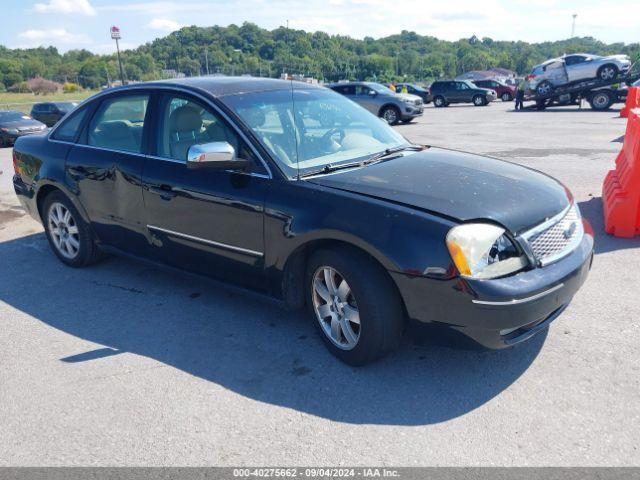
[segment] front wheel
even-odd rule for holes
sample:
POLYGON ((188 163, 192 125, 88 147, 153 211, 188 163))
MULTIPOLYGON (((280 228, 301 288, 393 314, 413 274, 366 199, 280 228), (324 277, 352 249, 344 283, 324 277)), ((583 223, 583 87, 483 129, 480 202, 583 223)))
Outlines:
POLYGON ((364 365, 380 358, 400 344, 403 328, 403 311, 401 301, 395 285, 382 268, 364 254, 350 248, 321 250, 313 254, 308 263, 306 282, 308 290, 307 302, 314 322, 326 346, 332 354, 347 364, 357 366, 364 365))
POLYGON ((603 111, 609 109, 613 102, 613 100, 610 95, 606 92, 599 92, 593 95, 589 101, 592 109, 599 111, 603 111))
POLYGON ((501 99, 504 102, 508 102, 512 100, 513 98, 513 96, 509 93, 506 92, 502 94, 501 99))
POLYGON ((380 116, 390 125, 396 125, 400 120, 400 113, 396 107, 385 107, 381 112, 380 116))
POLYGON ((608 64, 601 67, 600 68, 597 73, 598 78, 603 81, 609 81, 614 79, 618 74, 618 68, 614 65, 608 64))
POLYGON ((83 267, 97 261, 103 256, 97 246, 89 226, 82 218, 70 200, 60 190, 51 193, 45 198, 43 208, 43 222, 47 238, 53 251, 62 262, 71 267, 83 267))
POLYGON ((473 97, 473 102, 474 106, 483 106, 487 104, 488 103, 486 97, 485 97, 481 95, 475 95, 477 96, 473 97))

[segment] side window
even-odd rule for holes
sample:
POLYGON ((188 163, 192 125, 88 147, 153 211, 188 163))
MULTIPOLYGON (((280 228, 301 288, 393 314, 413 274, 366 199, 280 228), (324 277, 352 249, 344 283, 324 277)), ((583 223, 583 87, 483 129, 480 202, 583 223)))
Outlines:
POLYGON ((104 100, 91 120, 88 131, 87 144, 93 146, 110 149, 138 153, 142 153, 142 135, 145 117, 149 99, 148 95, 124 95, 104 100))
POLYGON ((356 85, 355 88, 355 94, 358 96, 367 96, 370 94, 371 90, 369 87, 362 85, 356 85))
POLYGON ((61 125, 57 128, 52 136, 53 140, 58 140, 71 142, 75 142, 78 136, 80 127, 87 114, 88 108, 86 107, 73 113, 70 117, 65 119, 61 125))
MULTIPOLYGON (((192 145, 216 142, 228 142, 235 150, 238 157, 251 160, 255 158, 250 150, 237 134, 224 120, 208 108, 193 100, 177 96, 164 95, 160 105, 160 134, 157 138, 157 155, 163 157, 186 162, 188 151, 192 145)), ((267 123, 276 130, 281 126, 275 111, 265 113, 264 123, 267 123)))

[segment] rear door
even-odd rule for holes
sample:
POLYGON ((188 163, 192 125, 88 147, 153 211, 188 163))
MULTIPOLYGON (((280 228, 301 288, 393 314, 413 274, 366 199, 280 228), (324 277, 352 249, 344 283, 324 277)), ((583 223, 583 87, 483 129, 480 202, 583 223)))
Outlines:
POLYGON ((570 55, 565 58, 566 69, 569 82, 593 78, 595 77, 595 72, 592 71, 593 67, 589 57, 584 55, 570 55))
POLYGON ((141 180, 145 157, 145 126, 147 122, 149 94, 143 91, 129 91, 108 96, 97 105, 77 144, 69 152, 65 167, 68 177, 72 180, 81 202, 87 211, 95 231, 102 242, 138 254, 144 254, 146 250, 141 180))
POLYGON ((243 138, 220 111, 204 100, 187 94, 167 91, 157 98, 154 117, 156 122, 150 144, 153 153, 146 161, 143 174, 143 194, 146 211, 146 227, 153 243, 154 255, 165 263, 250 287, 264 288, 264 246, 263 229, 265 196, 271 181, 269 172, 243 138), (202 168, 192 169, 186 166, 187 153, 192 145, 226 141, 233 146, 238 156, 250 161, 249 169, 242 172, 202 168))

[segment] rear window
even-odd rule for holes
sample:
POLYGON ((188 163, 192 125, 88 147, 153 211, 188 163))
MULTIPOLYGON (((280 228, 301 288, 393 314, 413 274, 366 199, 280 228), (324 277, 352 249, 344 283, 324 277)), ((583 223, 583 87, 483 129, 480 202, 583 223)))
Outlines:
POLYGON ((75 142, 78 136, 80 128, 87 113, 87 109, 86 107, 74 113, 57 128, 52 136, 53 139, 62 141, 75 142))
POLYGON ((90 122, 87 141, 88 145, 114 150, 140 153, 142 149, 142 133, 149 95, 123 95, 104 100, 90 122))

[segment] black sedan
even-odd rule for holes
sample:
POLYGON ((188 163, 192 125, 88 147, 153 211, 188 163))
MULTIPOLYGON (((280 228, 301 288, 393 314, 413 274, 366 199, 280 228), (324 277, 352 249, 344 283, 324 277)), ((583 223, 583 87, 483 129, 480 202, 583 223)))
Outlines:
POLYGON ((40 133, 46 129, 46 125, 19 111, 6 110, 0 112, 0 148, 12 145, 18 137, 35 133, 40 133))
POLYGON ((344 361, 358 366, 374 360, 399 345, 407 319, 448 326, 493 349, 516 344, 546 328, 566 307, 587 276, 592 261, 593 240, 568 189, 551 177, 507 162, 444 149, 414 145, 359 106, 326 88, 277 80, 248 78, 192 78, 175 81, 132 85, 105 91, 85 101, 48 134, 22 138, 16 143, 14 188, 24 208, 43 224, 54 254, 68 266, 81 267, 96 262, 106 253, 123 254, 205 275, 276 298, 287 308, 306 308, 330 351, 344 361))

